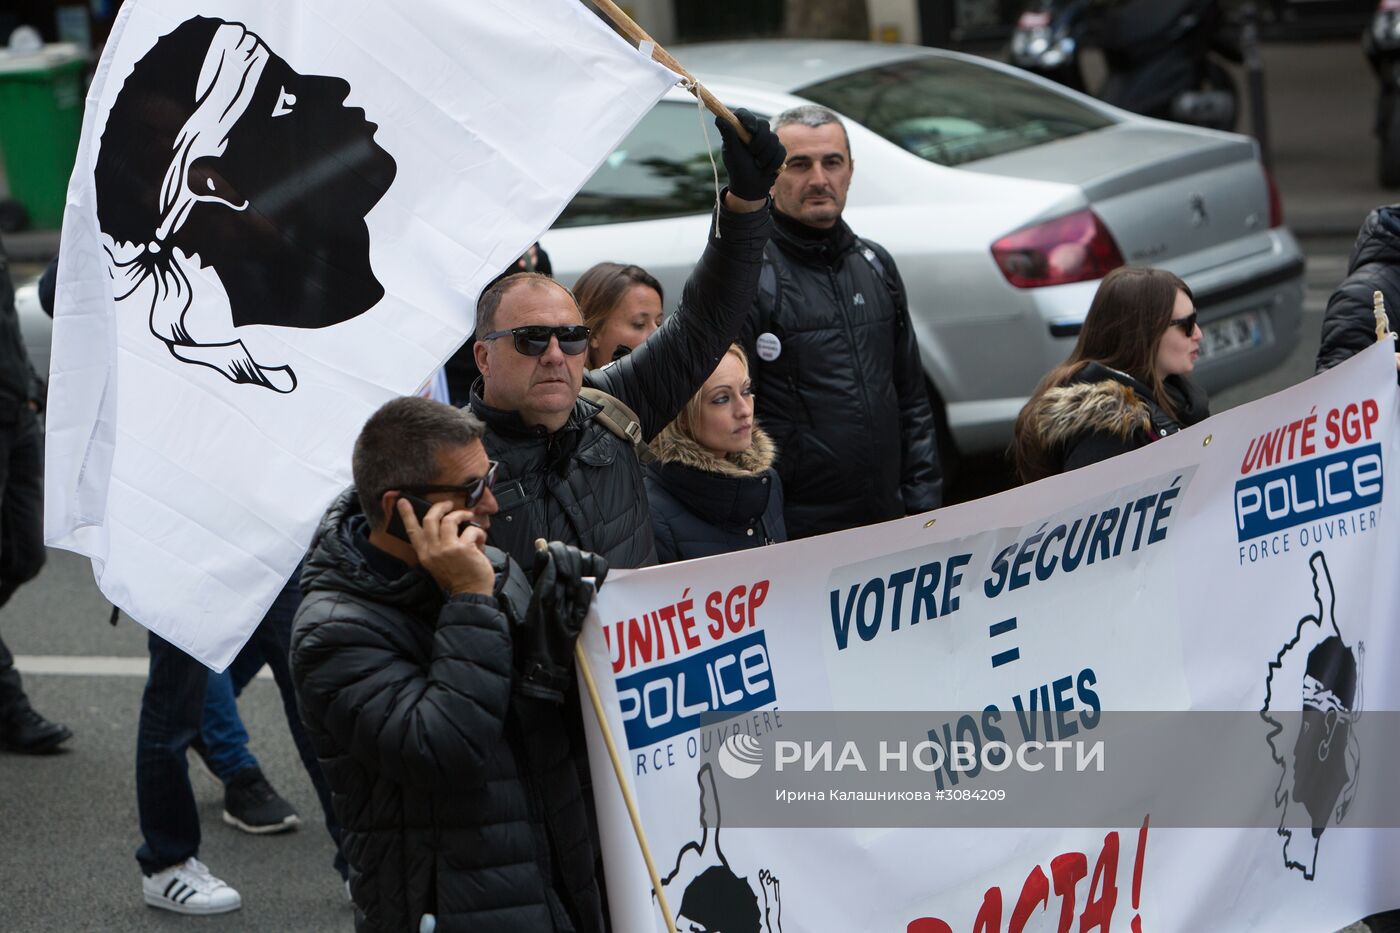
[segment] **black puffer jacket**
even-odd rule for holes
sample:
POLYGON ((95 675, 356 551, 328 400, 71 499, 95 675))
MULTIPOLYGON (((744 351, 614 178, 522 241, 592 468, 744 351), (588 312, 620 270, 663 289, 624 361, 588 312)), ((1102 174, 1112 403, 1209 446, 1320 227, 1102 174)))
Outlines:
POLYGON ((301 582, 306 596, 297 614, 291 645, 291 663, 302 716, 332 792, 334 808, 344 827, 343 849, 351 865, 351 888, 364 931, 415 931, 424 913, 436 915, 438 932, 601 931, 603 920, 588 819, 560 707, 513 693, 512 630, 522 619, 531 594, 522 570, 499 551, 487 549, 498 572, 496 596, 458 596, 445 600, 434 580, 418 568, 390 581, 374 572, 353 540, 367 528, 351 490, 333 504, 316 535, 301 582))
POLYGON ((1316 362, 1316 372, 1328 369, 1376 343, 1372 295, 1378 290, 1384 295, 1390 331, 1395 332, 1400 313, 1400 204, 1373 210, 1361 227, 1351 253, 1347 276, 1330 298, 1322 321, 1321 340, 1316 362))
POLYGON ((1139 448, 1209 417, 1208 400, 1203 391, 1188 379, 1170 375, 1163 381, 1176 415, 1174 419, 1157 402, 1150 388, 1130 375, 1091 361, 1066 384, 1052 388, 1028 402, 1028 419, 1017 424, 1017 461, 1025 483, 1074 469, 1139 448))
MULTIPOLYGON (((490 457, 501 464, 494 490, 500 509, 491 524, 490 541, 525 566, 532 566, 535 538, 563 541, 603 556, 614 569, 654 565, 656 557, 641 465, 633 448, 594 419, 600 408, 580 397, 566 425, 551 435, 541 426, 527 426, 516 412, 504 412, 484 404, 479 381, 470 407, 489 427, 484 442, 490 457)), ((686 284, 677 311, 631 355, 585 374, 584 383, 617 397, 637 414, 646 440, 658 434, 679 412, 710 375, 739 330, 744 316, 753 304, 762 251, 772 226, 767 209, 752 213, 720 212, 718 239, 712 234, 701 258, 686 284)))
POLYGON ((671 425, 651 445, 659 461, 647 468, 646 482, 659 561, 664 563, 722 554, 787 540, 783 514, 783 492, 780 478, 773 466, 775 451, 771 439, 755 424, 750 449, 721 460, 711 455, 671 425))
POLYGON ((797 538, 893 519, 939 507, 943 490, 933 420, 918 348, 898 272, 891 257, 877 245, 858 240, 843 220, 829 233, 808 228, 775 212, 775 233, 765 255, 764 279, 743 339, 766 426, 781 453, 778 469, 784 482, 786 523, 790 537, 797 538))

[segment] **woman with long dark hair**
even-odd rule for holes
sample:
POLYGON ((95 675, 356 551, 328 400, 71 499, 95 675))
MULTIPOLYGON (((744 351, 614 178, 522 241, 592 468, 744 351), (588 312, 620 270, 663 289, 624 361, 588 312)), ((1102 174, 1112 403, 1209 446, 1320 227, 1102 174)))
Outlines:
POLYGON ((573 293, 591 335, 587 363, 589 369, 598 368, 635 349, 661 325, 663 318, 663 290, 659 281, 639 266, 602 261, 586 270, 575 283, 573 293))
POLYGON ((1022 482, 1031 482, 1136 449, 1206 418, 1209 414, 1206 394, 1189 379, 1199 353, 1201 335, 1191 289, 1177 276, 1162 269, 1122 267, 1106 275, 1094 297, 1077 342, 1068 359, 1043 379, 1017 419, 1012 451, 1022 482))

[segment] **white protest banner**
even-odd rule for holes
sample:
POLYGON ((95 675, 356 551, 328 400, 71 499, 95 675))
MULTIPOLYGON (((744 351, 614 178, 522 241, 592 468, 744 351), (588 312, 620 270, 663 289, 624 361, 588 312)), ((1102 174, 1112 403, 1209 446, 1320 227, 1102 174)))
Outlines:
MULTIPOLYGON (((684 930, 1018 933, 1025 930, 1244 931, 1327 933, 1400 900, 1400 801, 1396 801, 1398 525, 1386 503, 1387 467, 1400 456, 1395 365, 1391 347, 1381 344, 1335 370, 1120 457, 986 499, 886 524, 693 562, 611 575, 583 639, 670 904, 684 930)), ((614 925, 624 933, 664 928, 595 721, 588 724, 614 925)))
POLYGON ((119 14, 91 87, 63 228, 47 433, 46 542, 90 556, 102 592, 132 617, 211 666, 222 669, 241 646, 298 562, 327 503, 349 481, 351 443, 368 415, 391 397, 414 393, 472 331, 474 301, 485 284, 526 250, 676 77, 644 57, 576 0, 424 0, 395 4, 357 0, 128 0, 119 14))

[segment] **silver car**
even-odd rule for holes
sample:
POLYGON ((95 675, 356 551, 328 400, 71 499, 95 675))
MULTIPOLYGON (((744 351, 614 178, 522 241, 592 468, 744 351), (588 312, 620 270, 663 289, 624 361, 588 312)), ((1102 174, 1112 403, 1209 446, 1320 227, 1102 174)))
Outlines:
MULTIPOLYGON (((855 170, 845 216, 857 234, 888 247, 902 272, 936 411, 962 454, 1005 448, 1016 415, 1042 376, 1067 357, 1101 276, 1124 263, 1164 267, 1180 275, 1194 291, 1204 336, 1195 375, 1209 392, 1237 384, 1281 362, 1297 341, 1303 295, 1303 254, 1282 220, 1277 195, 1251 138, 1142 118, 993 61, 927 48, 856 42, 764 41, 673 48, 672 53, 725 102, 768 117, 805 102, 826 105, 846 118, 855 170)), ((558 276, 568 284, 595 261, 638 263, 662 280, 671 307, 700 250, 715 195, 710 153, 699 126, 710 122, 689 96, 678 90, 663 100, 607 159, 542 240, 558 276)))
POLYGON ((52 328, 52 322, 39 301, 36 281, 17 286, 15 294, 16 308, 20 324, 21 334, 36 372, 44 379, 48 379, 52 328))

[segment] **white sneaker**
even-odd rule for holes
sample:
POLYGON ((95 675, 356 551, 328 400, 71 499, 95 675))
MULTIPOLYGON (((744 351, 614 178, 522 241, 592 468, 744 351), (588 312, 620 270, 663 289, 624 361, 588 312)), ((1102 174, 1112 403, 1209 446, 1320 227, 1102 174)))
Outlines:
POLYGON ((237 891, 210 873, 207 867, 196 858, 191 857, 185 863, 168 868, 151 876, 143 876, 142 886, 145 901, 148 905, 184 914, 195 915, 219 914, 241 908, 241 897, 237 891))

